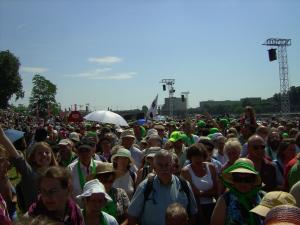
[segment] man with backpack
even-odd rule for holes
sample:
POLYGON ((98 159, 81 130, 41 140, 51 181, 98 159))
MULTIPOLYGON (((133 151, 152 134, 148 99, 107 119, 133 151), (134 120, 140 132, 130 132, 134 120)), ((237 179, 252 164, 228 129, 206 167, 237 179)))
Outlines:
POLYGON ((160 150, 154 157, 154 168, 156 175, 145 180, 138 186, 128 210, 129 221, 129 225, 154 225, 152 224, 161 225, 165 225, 165 213, 168 206, 172 203, 179 203, 187 210, 189 217, 189 225, 195 225, 195 216, 197 212, 197 205, 191 188, 188 182, 172 174, 173 168, 173 162, 171 153, 166 150, 160 150))

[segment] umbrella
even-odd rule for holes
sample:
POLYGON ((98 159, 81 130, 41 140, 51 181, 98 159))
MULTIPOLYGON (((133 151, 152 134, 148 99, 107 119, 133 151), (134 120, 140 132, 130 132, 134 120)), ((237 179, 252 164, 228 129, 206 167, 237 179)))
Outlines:
POLYGON ((12 129, 8 129, 4 131, 4 132, 8 138, 11 142, 14 142, 20 139, 24 136, 24 132, 17 130, 12 129))
POLYGON ((96 122, 113 124, 121 126, 125 126, 128 127, 128 124, 124 118, 118 114, 115 113, 110 111, 94 111, 85 116, 84 119, 91 121, 96 121, 96 122))

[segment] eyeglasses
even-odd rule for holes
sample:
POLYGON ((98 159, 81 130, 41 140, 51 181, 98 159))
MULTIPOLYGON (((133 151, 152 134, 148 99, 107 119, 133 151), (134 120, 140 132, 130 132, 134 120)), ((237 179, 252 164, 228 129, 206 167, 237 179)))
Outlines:
POLYGON ((91 149, 87 148, 79 148, 78 151, 78 153, 86 153, 91 151, 91 149))
POLYGON ((58 189, 54 188, 49 190, 40 189, 39 192, 42 196, 47 197, 51 197, 60 192, 61 190, 62 189, 58 189))
POLYGON ((238 183, 254 183, 256 178, 256 175, 255 174, 251 174, 237 173, 232 173, 233 182, 238 183))
POLYGON ((263 149, 265 149, 265 145, 261 144, 262 145, 251 145, 252 148, 256 150, 263 149))

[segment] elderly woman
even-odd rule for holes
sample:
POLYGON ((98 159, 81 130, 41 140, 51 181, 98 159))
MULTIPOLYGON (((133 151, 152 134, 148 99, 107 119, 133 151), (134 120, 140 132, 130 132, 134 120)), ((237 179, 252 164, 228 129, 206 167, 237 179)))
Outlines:
POLYGON ((119 188, 115 188, 111 186, 114 182, 116 177, 116 173, 113 167, 113 165, 114 164, 105 162, 101 164, 96 167, 96 175, 93 176, 94 179, 97 179, 104 185, 106 193, 108 193, 112 200, 112 201, 107 202, 105 206, 101 210, 105 212, 116 218, 116 219, 120 225, 126 225, 127 223, 127 210, 130 203, 129 199, 126 193, 123 189, 119 188))
POLYGON ((116 188, 120 188, 124 189, 130 199, 133 195, 135 190, 136 178, 136 173, 132 171, 132 166, 134 165, 134 161, 131 155, 130 151, 121 146, 117 151, 112 157, 111 160, 113 163, 114 168, 117 172, 117 176, 112 186, 116 188))
POLYGON ((228 160, 224 166, 222 167, 222 171, 223 171, 229 167, 234 164, 234 162, 240 157, 241 149, 242 151, 242 146, 238 139, 236 138, 232 138, 228 139, 224 146, 224 152, 228 160))
POLYGON ((261 219, 255 214, 249 211, 260 203, 263 194, 260 191, 261 179, 258 173, 255 169, 251 160, 242 158, 238 160, 231 166, 222 172, 222 179, 225 186, 229 189, 223 195, 219 197, 212 215, 211 224, 216 225, 238 224, 241 225, 261 225, 262 223, 261 219))
POLYGON ((83 213, 85 224, 86 225, 118 225, 118 223, 114 217, 106 213, 101 211, 101 210, 107 203, 108 202, 112 201, 112 200, 109 195, 105 192, 105 188, 103 184, 98 181, 100 180, 94 179, 85 183, 84 187, 83 192, 82 194, 77 196, 77 198, 82 199, 83 199, 84 203, 84 208, 83 213))
POLYGON ((201 213, 204 215, 199 215, 199 219, 201 222, 201 224, 209 224, 210 218, 215 205, 215 201, 214 196, 216 196, 218 188, 217 181, 217 175, 216 170, 212 163, 206 162, 208 154, 206 149, 204 145, 199 143, 190 146, 187 151, 187 157, 191 163, 183 168, 181 172, 181 176, 185 179, 189 181, 192 186, 193 191, 198 203, 198 207, 201 208, 201 213))
POLYGON ((84 225, 83 217, 79 208, 71 197, 71 175, 69 171, 65 168, 59 167, 54 166, 47 169, 44 174, 40 176, 38 184, 40 192, 40 194, 37 201, 31 205, 28 211, 28 215, 32 217, 36 217, 41 215, 46 216, 53 220, 61 223, 67 225, 84 225))

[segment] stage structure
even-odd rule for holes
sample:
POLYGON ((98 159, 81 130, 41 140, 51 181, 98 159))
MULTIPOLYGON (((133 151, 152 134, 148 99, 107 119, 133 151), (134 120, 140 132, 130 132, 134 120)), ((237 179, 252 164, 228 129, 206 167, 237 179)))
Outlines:
POLYGON ((276 49, 269 49, 269 60, 272 61, 277 59, 278 58, 279 66, 280 89, 281 99, 281 111, 282 115, 286 116, 290 111, 290 104, 288 90, 289 92, 289 86, 288 69, 287 48, 287 46, 291 46, 291 39, 271 38, 267 39, 263 45, 277 47, 278 53, 278 57, 277 57, 276 53, 276 49))
POLYGON ((163 85, 163 90, 166 91, 166 87, 168 88, 169 96, 169 115, 172 119, 173 115, 173 99, 175 91, 174 87, 175 81, 175 79, 162 79, 160 83, 164 84, 163 85))
POLYGON ((186 119, 188 116, 188 95, 191 93, 188 91, 184 91, 186 92, 181 92, 181 98, 184 103, 185 101, 186 107, 186 119))

